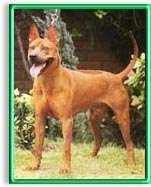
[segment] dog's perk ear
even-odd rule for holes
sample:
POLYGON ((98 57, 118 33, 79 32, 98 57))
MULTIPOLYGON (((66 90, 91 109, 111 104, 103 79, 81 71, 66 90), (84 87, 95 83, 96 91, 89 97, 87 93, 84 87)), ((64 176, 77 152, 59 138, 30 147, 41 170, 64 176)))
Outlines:
POLYGON ((48 35, 47 36, 49 40, 57 46, 58 46, 59 42, 59 39, 56 28, 52 26, 51 25, 48 29, 48 35))
POLYGON ((35 23, 33 23, 30 28, 29 37, 29 43, 36 39, 37 38, 39 38, 39 32, 37 27, 35 23))

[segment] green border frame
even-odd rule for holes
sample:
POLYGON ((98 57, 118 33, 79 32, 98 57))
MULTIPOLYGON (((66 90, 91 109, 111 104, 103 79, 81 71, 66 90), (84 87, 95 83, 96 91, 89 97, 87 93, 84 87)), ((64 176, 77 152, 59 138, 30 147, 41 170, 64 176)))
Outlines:
POLYGON ((9 160, 9 183, 12 184, 147 184, 151 183, 151 129, 150 124, 151 118, 149 114, 151 113, 150 103, 150 99, 151 77, 150 75, 151 67, 150 63, 151 59, 150 51, 151 47, 151 5, 143 4, 10 4, 9 7, 9 104, 9 160), (146 43, 146 54, 147 59, 146 68, 146 146, 145 161, 146 165, 145 170, 145 179, 14 179, 13 161, 14 147, 13 148, 14 142, 14 135, 13 131, 14 121, 14 94, 13 96, 14 90, 14 11, 18 9, 49 9, 47 8, 70 9, 93 9, 97 8, 106 9, 146 9, 147 15, 147 20, 146 43))

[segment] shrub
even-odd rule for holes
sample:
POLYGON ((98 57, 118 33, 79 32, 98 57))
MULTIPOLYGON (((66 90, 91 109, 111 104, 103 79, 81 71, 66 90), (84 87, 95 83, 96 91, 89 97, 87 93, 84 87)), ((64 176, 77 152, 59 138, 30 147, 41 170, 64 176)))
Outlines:
POLYGON ((53 118, 48 117, 47 119, 46 128, 46 136, 50 139, 55 141, 60 137, 62 137, 62 133, 61 126, 60 122, 56 120, 53 118))
POLYGON ((133 69, 133 73, 125 82, 125 84, 129 92, 130 98, 131 98, 130 103, 131 109, 130 111, 131 115, 132 131, 132 135, 135 142, 138 145, 144 146, 145 144, 145 55, 143 52, 140 57, 137 61, 133 69))
POLYGON ((74 119, 73 137, 73 140, 78 143, 83 142, 87 143, 92 141, 93 139, 93 138, 88 126, 87 116, 86 113, 81 113, 77 115, 74 119))
POLYGON ((132 107, 136 107, 137 110, 140 111, 141 115, 144 116, 145 102, 145 55, 143 52, 140 57, 137 61, 133 69, 134 70, 132 75, 125 81, 125 83, 128 89, 131 96, 131 105, 132 107))
POLYGON ((15 136, 15 140, 16 146, 18 146, 22 148, 31 149, 33 142, 34 136, 33 132, 34 126, 33 128, 34 120, 34 115, 32 105, 32 101, 31 96, 32 95, 23 93, 21 95, 18 89, 15 89, 14 94, 14 118, 15 136))
MULTIPOLYGON (((87 143, 92 141, 92 135, 89 130, 88 126, 86 113, 81 113, 75 116, 77 117, 74 118, 73 133, 73 141, 77 143, 83 142, 87 143)), ((62 139, 62 132, 61 123, 58 121, 52 118, 48 118, 46 126, 46 135, 49 139, 57 141, 56 140, 61 137, 62 139)))

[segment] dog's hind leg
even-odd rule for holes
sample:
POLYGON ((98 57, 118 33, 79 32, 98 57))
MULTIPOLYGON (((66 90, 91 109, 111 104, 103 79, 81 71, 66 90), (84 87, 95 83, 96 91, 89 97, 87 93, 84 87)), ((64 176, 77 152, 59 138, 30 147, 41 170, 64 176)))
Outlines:
POLYGON ((113 98, 114 98, 110 104, 111 108, 112 108, 116 115, 121 132, 126 146, 127 152, 127 161, 128 165, 130 165, 135 164, 134 153, 133 143, 131 138, 130 131, 130 124, 129 107, 129 101, 128 96, 126 91, 121 93, 122 97, 115 99, 116 97, 113 96, 113 98))
POLYGON ((101 106, 103 107, 95 108, 95 107, 89 110, 89 114, 88 117, 89 121, 88 121, 90 129, 94 137, 94 143, 93 148, 91 154, 92 157, 98 156, 97 155, 101 146, 102 140, 100 125, 100 124, 102 120, 105 116, 106 110, 106 106, 104 105, 101 106))
POLYGON ((133 143, 131 138, 130 131, 130 126, 129 111, 127 108, 124 108, 124 109, 120 111, 116 111, 116 114, 120 129, 125 143, 127 151, 127 163, 128 165, 132 165, 135 164, 134 153, 133 143))

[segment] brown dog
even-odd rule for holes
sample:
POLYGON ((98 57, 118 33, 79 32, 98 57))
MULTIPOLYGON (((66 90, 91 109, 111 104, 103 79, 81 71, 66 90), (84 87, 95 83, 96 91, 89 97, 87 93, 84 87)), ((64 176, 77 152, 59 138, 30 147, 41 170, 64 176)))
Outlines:
POLYGON ((35 125, 35 136, 34 159, 32 164, 29 169, 39 169, 42 156, 42 149, 45 133, 45 120, 48 115, 53 117, 61 121, 64 141, 63 164, 60 170, 60 173, 67 173, 71 171, 71 144, 72 138, 73 116, 78 113, 89 109, 90 113, 89 120, 90 118, 90 126, 94 135, 94 139, 95 141, 91 156, 96 156, 101 145, 101 139, 99 123, 103 115, 99 111, 103 103, 107 104, 115 112, 123 138, 125 142, 127 151, 127 160, 128 164, 134 164, 134 157, 133 144, 130 135, 129 101, 128 95, 126 90, 122 83, 132 69, 138 55, 138 47, 135 39, 132 34, 130 34, 133 44, 134 50, 134 54, 129 64, 121 73, 117 74, 96 70, 82 70, 80 71, 67 69, 61 65, 61 59, 59 53, 59 40, 55 28, 51 26, 48 29, 48 36, 40 39, 37 27, 32 25, 29 36, 29 43, 28 58, 32 66, 30 70, 31 75, 34 77, 33 94, 35 113, 36 120, 35 125))

